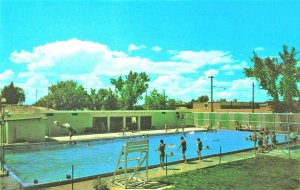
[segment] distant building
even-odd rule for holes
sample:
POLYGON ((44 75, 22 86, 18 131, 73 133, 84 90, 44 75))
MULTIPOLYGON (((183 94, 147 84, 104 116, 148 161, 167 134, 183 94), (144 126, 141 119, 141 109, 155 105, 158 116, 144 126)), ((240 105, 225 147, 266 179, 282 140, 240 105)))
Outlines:
MULTIPOLYGON (((220 102, 213 102, 213 108, 214 112, 252 112, 252 102, 247 102, 227 101, 224 101, 220 102)), ((201 112, 211 112, 211 102, 193 102, 193 110, 201 112)), ((256 102, 253 103, 254 112, 272 112, 272 111, 269 104, 268 106, 268 103, 256 102)))

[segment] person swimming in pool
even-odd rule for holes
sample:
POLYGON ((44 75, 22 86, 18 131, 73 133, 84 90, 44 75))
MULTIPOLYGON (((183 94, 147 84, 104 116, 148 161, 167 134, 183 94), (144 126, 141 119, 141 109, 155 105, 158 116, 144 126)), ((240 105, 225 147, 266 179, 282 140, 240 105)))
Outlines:
POLYGON ((211 149, 208 145, 204 148, 207 150, 211 150, 211 149))

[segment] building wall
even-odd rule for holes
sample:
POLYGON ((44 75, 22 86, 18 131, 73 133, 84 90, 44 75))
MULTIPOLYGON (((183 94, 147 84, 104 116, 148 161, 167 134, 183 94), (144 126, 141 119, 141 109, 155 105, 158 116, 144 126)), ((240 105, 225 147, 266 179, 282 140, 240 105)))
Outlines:
MULTIPOLYGON (((211 102, 193 102, 193 109, 190 111, 197 112, 211 112, 211 102)), ((221 102, 214 102, 213 104, 213 108, 214 112, 247 112, 252 113, 252 109, 251 108, 235 109, 222 109, 221 106, 221 102)), ((262 113, 271 112, 272 112, 271 108, 268 106, 266 107, 254 108, 254 112, 262 113)), ((250 102, 249 102, 245 102, 243 103, 250 104, 250 102)), ((236 102, 239 103, 242 105, 242 102, 236 102)))
POLYGON ((43 142, 45 139, 45 125, 44 121, 40 118, 41 119, 33 119, 11 120, 7 121, 6 140, 7 143, 28 142, 43 142))
POLYGON ((190 127, 206 127, 210 125, 215 128, 222 129, 234 129, 234 122, 238 121, 241 126, 244 127, 248 124, 248 125, 272 129, 270 130, 286 131, 290 129, 296 131, 300 126, 300 114, 284 114, 264 113, 222 112, 218 113, 200 112, 190 112, 174 110, 163 110, 158 111, 75 111, 66 111, 46 112, 41 115, 31 114, 17 114, 15 115, 7 121, 6 132, 6 139, 8 143, 13 143, 25 141, 30 142, 42 142, 45 140, 45 136, 57 136, 68 135, 68 130, 56 126, 52 123, 57 120, 63 123, 69 123, 77 132, 77 134, 85 134, 85 129, 93 127, 93 118, 98 117, 107 118, 106 132, 114 127, 121 131, 121 127, 126 127, 126 117, 138 117, 137 124, 139 126, 138 130, 143 129, 139 123, 139 118, 143 116, 151 119, 151 129, 164 129, 164 124, 167 124, 169 129, 180 128, 182 125, 190 127), (124 125, 122 126, 112 126, 115 124, 110 125, 112 117, 118 117, 122 119, 118 125, 124 125))
POLYGON ((44 133, 48 136, 54 136, 67 135, 69 134, 68 130, 65 129, 54 125, 54 121, 58 121, 62 123, 68 123, 76 130, 78 134, 82 134, 83 133, 85 128, 88 127, 92 127, 92 120, 90 114, 86 112, 52 112, 50 113, 45 113, 46 118, 47 116, 47 120, 45 123, 45 128, 44 133))
POLYGON ((186 112, 180 111, 175 111, 161 110, 163 111, 158 111, 152 112, 152 125, 154 129, 164 129, 164 125, 167 124, 169 129, 173 128, 174 129, 181 126, 182 122, 185 126, 186 124, 186 112))
MULTIPOLYGON (((203 112, 210 112, 211 110, 211 102, 193 102, 193 109, 197 110, 201 110, 203 112)), ((219 110, 221 109, 220 102, 213 102, 213 105, 214 111, 219 110)))
MULTIPOLYGON (((138 118, 142 116, 146 116, 151 117, 151 124, 153 129, 162 129, 162 128, 166 122, 169 128, 174 128, 178 125, 178 121, 177 116, 180 113, 177 111, 172 111, 166 110, 168 111, 81 111, 75 112, 65 111, 51 112, 43 114, 47 117, 45 133, 48 137, 48 133, 51 136, 68 135, 68 131, 60 127, 53 125, 54 121, 58 121, 62 123, 69 123, 77 132, 77 134, 84 134, 85 129, 88 127, 90 128, 93 127, 93 117, 104 117, 108 118, 108 126, 111 122, 111 118, 122 117, 120 118, 132 117, 136 117, 138 118)), ((114 127, 112 123, 110 127, 106 126, 106 131, 115 131, 116 127, 120 132, 122 126, 115 126, 114 127)), ((139 120, 136 121, 139 122, 139 120)))

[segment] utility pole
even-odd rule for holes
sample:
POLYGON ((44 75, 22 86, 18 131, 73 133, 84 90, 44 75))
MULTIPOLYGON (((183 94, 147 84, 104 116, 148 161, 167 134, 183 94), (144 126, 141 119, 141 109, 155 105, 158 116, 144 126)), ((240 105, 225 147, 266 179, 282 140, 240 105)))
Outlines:
POLYGON ((214 76, 209 76, 207 77, 211 79, 211 112, 215 111, 214 110, 213 107, 213 80, 214 76))
POLYGON ((4 166, 5 162, 5 147, 4 149, 5 143, 5 136, 6 132, 5 127, 5 112, 6 100, 5 98, 1 98, 0 104, 1 120, 1 167, 0 171, 4 172, 5 170, 4 166))
POLYGON ((252 113, 254 113, 254 81, 252 84, 252 113))

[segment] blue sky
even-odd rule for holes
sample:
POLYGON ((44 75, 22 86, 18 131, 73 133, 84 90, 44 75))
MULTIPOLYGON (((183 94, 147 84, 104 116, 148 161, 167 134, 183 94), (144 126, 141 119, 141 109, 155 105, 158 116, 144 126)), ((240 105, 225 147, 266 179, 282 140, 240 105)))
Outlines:
MULTIPOLYGON (((249 58, 255 50, 261 57, 270 56, 277 56, 284 44, 300 49, 300 42, 299 34, 300 28, 300 2, 296 1, 262 0, 237 0, 157 1, 111 1, 83 0, 74 1, 10 0, 1 0, 0 87, 7 85, 12 81, 25 90, 27 104, 35 103, 37 90, 39 98, 47 94, 47 87, 61 80, 75 80, 86 88, 106 88, 110 86, 110 78, 126 74, 131 70, 139 72, 147 72, 151 79, 149 90, 156 88, 161 92, 165 89, 167 95, 171 98, 188 101, 201 95, 210 95, 210 80, 207 76, 214 75, 214 100, 224 98, 228 100, 252 101, 252 79, 246 78, 243 72, 243 68, 253 66, 249 58)), ((264 91, 259 90, 259 85, 255 81, 255 101, 264 101, 270 99, 264 91)))

